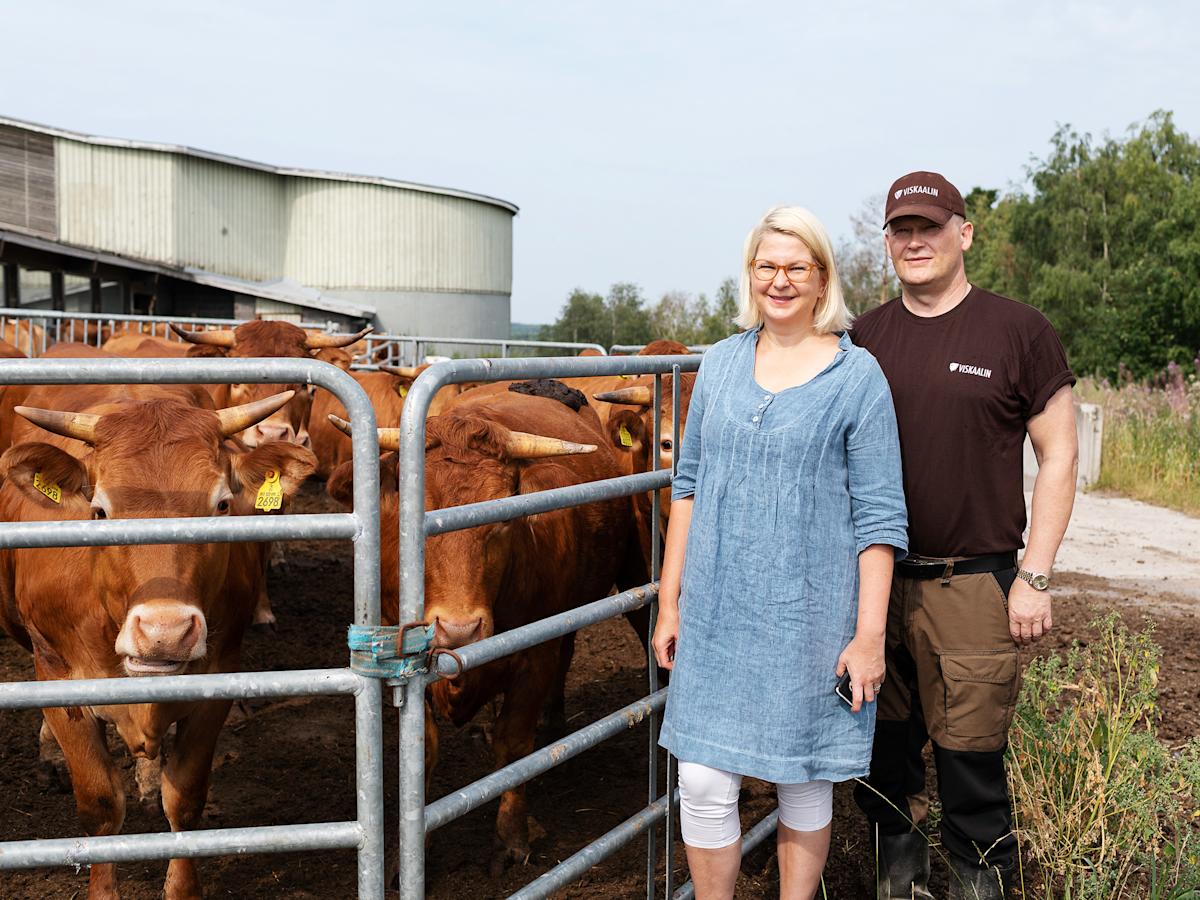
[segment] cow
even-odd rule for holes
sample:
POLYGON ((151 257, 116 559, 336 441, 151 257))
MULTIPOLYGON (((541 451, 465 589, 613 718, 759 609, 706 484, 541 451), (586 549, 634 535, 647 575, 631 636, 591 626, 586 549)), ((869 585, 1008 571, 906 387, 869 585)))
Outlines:
MULTIPOLYGON (((479 382, 466 382, 464 383, 443 385, 434 396, 427 411, 427 417, 441 415, 447 408, 455 403, 460 396, 470 391, 491 385, 479 382)), ((399 378, 407 378, 411 384, 421 373, 428 369, 430 364, 426 363, 419 366, 402 366, 380 365, 379 370, 393 375, 399 378)))
MULTIPOLYGON (((243 324, 234 329, 190 331, 173 324, 171 329, 189 343, 223 348, 229 358, 268 357, 297 358, 312 358, 312 351, 347 346, 355 343, 371 331, 369 327, 355 334, 331 334, 309 333, 297 326, 283 321, 255 320, 243 324)), ((238 436, 249 448, 270 440, 283 440, 307 447, 310 441, 308 431, 312 399, 307 390, 301 390, 299 385, 268 385, 245 383, 229 384, 217 401, 218 406, 243 404, 281 390, 292 390, 296 393, 286 408, 238 436)))
MULTIPOLYGON (((434 626, 434 646, 451 650, 607 595, 614 582, 625 587, 643 583, 629 551, 636 543, 627 529, 626 497, 431 537, 426 542, 426 620, 434 626)), ((574 408, 556 399, 507 392, 456 406, 453 413, 426 420, 425 508, 432 510, 567 486, 615 476, 620 470, 616 447, 580 394, 574 408)), ((497 768, 532 752, 537 724, 545 702, 560 693, 574 641, 560 637, 431 686, 430 701, 439 714, 461 727, 497 694, 505 697, 494 727, 492 746, 497 768)), ((381 498, 383 621, 398 623, 398 429, 381 429, 381 498)), ((493 873, 530 853, 524 786, 504 793, 496 823, 499 850, 492 861, 493 873)), ((345 463, 332 474, 326 489, 333 498, 352 505, 352 469, 345 463)))
MULTIPOLYGON (((329 420, 329 415, 344 419, 347 413, 339 400, 327 390, 317 389, 314 396, 310 429, 311 446, 318 460, 317 477, 327 479, 337 467, 351 459, 351 440, 329 420)), ((378 424, 397 428, 405 397, 413 380, 387 371, 357 371, 349 373, 364 390, 374 408, 378 424)))
MULTIPOLYGON (((190 386, 36 386, 14 411, 23 420, 15 436, 41 439, 15 443, 0 458, 0 520, 27 521, 240 515, 253 514, 257 496, 291 496, 316 466, 310 451, 286 443, 265 443, 250 452, 238 452, 227 440, 288 403, 289 391, 242 406, 215 410, 207 393, 190 386)), ((0 550, 0 626, 32 653, 37 680, 151 676, 235 671, 239 668, 241 640, 255 601, 255 573, 239 565, 239 551, 254 545, 218 543, 0 550)), ((122 775, 108 753, 105 724, 110 723, 137 760, 159 758, 168 729, 175 725, 175 737, 162 772, 162 805, 173 831, 196 829, 206 800, 216 739, 230 707, 229 700, 44 709, 44 721, 64 755, 83 831, 90 836, 120 833, 126 804, 122 775)), ((168 866, 164 894, 174 900, 200 898, 201 886, 194 860, 173 858, 168 866)), ((93 864, 89 880, 89 899, 118 897, 115 865, 93 864)))
POLYGON ((0 340, 0 358, 24 358, 28 355, 12 344, 4 340, 0 340))
POLYGON ((11 345, 16 346, 24 354, 28 356, 37 356, 41 354, 43 349, 43 344, 47 342, 47 336, 43 328, 33 324, 27 319, 18 319, 6 318, 0 328, 0 339, 11 345))

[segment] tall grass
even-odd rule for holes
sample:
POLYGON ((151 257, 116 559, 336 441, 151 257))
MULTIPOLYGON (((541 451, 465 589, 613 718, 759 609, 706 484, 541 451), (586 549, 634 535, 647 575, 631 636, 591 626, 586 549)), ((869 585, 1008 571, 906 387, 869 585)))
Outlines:
POLYGON ((1057 655, 1035 660, 1028 666, 1010 738, 1009 775, 1019 834, 1026 853, 1035 860, 1043 876, 1046 900, 1200 900, 1200 738, 1174 751, 1157 738, 1157 681, 1161 652, 1151 639, 1151 625, 1133 635, 1113 613, 1092 623, 1099 635, 1084 646, 1077 641, 1065 659, 1057 655))
POLYGON ((1148 383, 1135 383, 1125 377, 1116 385, 1082 381, 1077 392, 1084 399, 1101 404, 1104 409, 1104 428, 1100 477, 1094 487, 1112 490, 1140 500, 1177 509, 1194 515, 1200 513, 1200 380, 1195 370, 1189 373, 1172 363, 1167 371, 1148 383))

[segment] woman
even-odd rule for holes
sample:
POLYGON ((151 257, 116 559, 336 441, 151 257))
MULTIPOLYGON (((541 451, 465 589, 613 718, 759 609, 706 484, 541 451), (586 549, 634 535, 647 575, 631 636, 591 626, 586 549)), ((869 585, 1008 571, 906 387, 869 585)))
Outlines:
POLYGON ((874 723, 873 701, 884 674, 885 621, 893 560, 908 546, 897 429, 888 385, 874 358, 844 335, 851 317, 845 305, 827 232, 813 214, 794 206, 770 210, 746 238, 741 286, 740 332, 707 351, 695 385, 673 495, 653 645, 659 664, 673 671, 660 743, 678 756, 683 836, 698 900, 732 897, 741 858, 737 797, 743 774, 777 783, 779 798, 778 852, 782 898, 814 897, 829 847, 833 782, 867 774, 874 723), (853 692, 852 706, 834 694, 837 678, 848 670, 853 692))

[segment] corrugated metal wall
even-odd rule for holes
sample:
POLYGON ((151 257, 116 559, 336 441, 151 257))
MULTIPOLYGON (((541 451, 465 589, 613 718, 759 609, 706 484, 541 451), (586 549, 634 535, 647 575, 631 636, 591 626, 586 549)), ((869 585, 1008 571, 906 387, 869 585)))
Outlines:
POLYGON ((177 243, 174 256, 180 264, 255 281, 278 279, 283 274, 287 243, 287 203, 284 180, 280 176, 194 157, 178 156, 176 160, 175 230, 177 243))
POLYGON ((512 211, 486 202, 396 186, 278 174, 182 154, 94 144, 56 137, 59 233, 66 242, 174 265, 188 266, 260 282, 286 278, 320 289, 511 294, 512 279, 512 211))
POLYGON ((180 264, 176 253, 175 208, 176 159, 168 154, 146 150, 96 145, 56 137, 55 146, 57 166, 59 237, 65 242, 174 265, 180 264))
POLYGON ((504 209, 469 199, 377 185, 290 177, 291 224, 285 272, 298 282, 339 290, 402 290, 511 293, 512 278, 512 214, 504 209))

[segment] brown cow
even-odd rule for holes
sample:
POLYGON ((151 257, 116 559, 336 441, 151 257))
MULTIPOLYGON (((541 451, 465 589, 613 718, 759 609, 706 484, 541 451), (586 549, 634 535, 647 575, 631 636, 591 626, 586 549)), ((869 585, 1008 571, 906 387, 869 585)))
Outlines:
MULTIPOLYGON (((337 467, 351 459, 351 442, 348 436, 330 422, 329 415, 343 419, 348 415, 340 402, 332 393, 318 388, 314 396, 310 430, 311 446, 318 460, 317 476, 326 480, 337 467)), ((378 424, 384 427, 398 427, 404 399, 413 380, 383 371, 355 371, 349 373, 365 391, 375 411, 378 424)))
MULTIPOLYGON (((426 544, 426 619, 435 625, 435 645, 452 649, 603 597, 615 582, 626 587, 640 582, 641 571, 630 572, 627 499, 621 498, 431 537, 426 544)), ((593 410, 580 398, 578 411, 557 400, 508 392, 456 407, 454 413, 427 420, 425 502, 428 511, 614 477, 622 467, 593 410)), ((498 693, 505 698, 495 724, 492 744, 497 768, 532 752, 536 726, 547 699, 554 695, 569 663, 571 640, 555 639, 469 672, 452 682, 439 680, 431 689, 431 700, 438 713, 461 727, 498 693)), ((392 624, 398 620, 398 536, 397 451, 381 457, 381 498, 383 619, 392 624)), ((500 848, 492 870, 529 855, 529 839, 524 787, 503 794, 496 825, 500 848)), ((350 505, 353 475, 348 463, 335 471, 327 486, 331 497, 350 505)), ((381 431, 381 446, 396 449, 398 431, 381 431)))
MULTIPOLYGON (((213 411, 207 394, 190 387, 73 385, 35 388, 17 413, 51 433, 44 442, 15 444, 0 459, 0 519, 14 521, 143 518, 252 514, 255 498, 270 473, 277 473, 282 495, 290 497, 315 466, 310 451, 276 442, 247 453, 232 452, 224 439, 272 413, 291 399, 287 393, 243 407, 213 411)), ((0 551, 0 625, 33 654, 36 677, 44 680, 237 671, 242 638, 254 602, 253 572, 238 572, 238 545, 216 543, 0 551)), ((177 727, 171 753, 163 770, 162 804, 173 831, 196 829, 207 797, 213 750, 230 701, 45 708, 44 718, 65 757, 83 830, 90 836, 119 833, 126 809, 122 774, 108 754, 105 723, 112 723, 135 759, 156 759, 170 725, 177 727)), ((200 898, 201 888, 194 861, 176 858, 169 863, 165 885, 167 898, 200 898)), ((88 898, 117 897, 116 873, 113 864, 92 864, 88 898)))
MULTIPOLYGON (((219 347, 225 350, 230 358, 274 357, 279 358, 310 358, 316 349, 350 346, 371 331, 369 327, 355 334, 309 334, 296 325, 281 321, 257 320, 248 322, 232 330, 188 331, 172 323, 171 329, 183 339, 195 344, 219 347)), ((247 383, 229 384, 218 405, 243 404, 281 390, 294 390, 295 395, 287 407, 239 436, 247 446, 252 447, 269 440, 283 440, 307 447, 310 442, 308 431, 312 399, 307 390, 301 390, 299 385, 270 385, 247 383)))
MULTIPOLYGON (((426 417, 441 415, 456 402, 461 395, 488 385, 480 382, 466 382, 457 384, 450 384, 442 386, 432 399, 426 417)), ((399 366, 383 365, 379 366, 379 370, 409 380, 410 384, 429 367, 429 363, 418 366, 399 366)))

